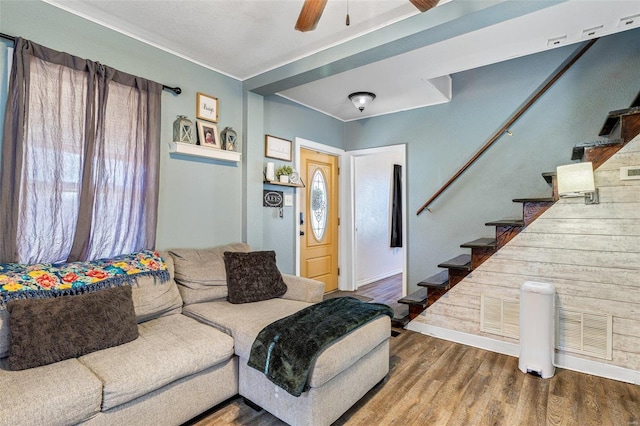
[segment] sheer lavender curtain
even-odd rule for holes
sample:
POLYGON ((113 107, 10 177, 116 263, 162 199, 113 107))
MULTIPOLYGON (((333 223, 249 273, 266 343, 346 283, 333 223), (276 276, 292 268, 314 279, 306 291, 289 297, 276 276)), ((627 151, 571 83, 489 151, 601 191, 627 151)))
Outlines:
POLYGON ((88 260, 128 253, 155 246, 160 138, 160 104, 162 85, 121 72, 101 64, 49 49, 18 37, 15 46, 4 126, 0 188, 0 227, 2 234, 0 249, 0 262, 20 262, 25 263, 88 260))

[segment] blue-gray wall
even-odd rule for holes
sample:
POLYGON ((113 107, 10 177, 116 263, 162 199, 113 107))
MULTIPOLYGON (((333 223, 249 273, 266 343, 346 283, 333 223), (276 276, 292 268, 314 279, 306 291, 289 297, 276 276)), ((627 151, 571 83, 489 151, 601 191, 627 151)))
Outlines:
MULTIPOLYGON (((274 209, 263 208, 260 198, 263 187, 261 179, 265 133, 288 139, 298 137, 349 150, 407 143, 409 287, 437 270, 436 265, 461 252, 459 244, 478 237, 492 235, 492 229, 484 226, 485 221, 522 215, 518 205, 511 203, 511 198, 549 195, 549 189, 539 173, 553 170, 556 165, 569 162, 571 147, 576 143, 595 139, 608 111, 628 107, 640 88, 640 29, 602 38, 577 64, 512 127, 513 136, 504 136, 432 206, 433 212, 415 216, 415 212, 507 119, 577 46, 566 47, 453 75, 453 100, 447 104, 345 123, 277 96, 265 97, 244 93, 241 82, 189 62, 41 2, 1 0, 0 29, 5 33, 25 37, 43 45, 102 62, 133 74, 184 88, 181 96, 163 93, 161 175, 158 235, 158 247, 199 247, 244 240, 259 248, 277 250, 279 264, 284 272, 294 272, 295 219, 292 208, 285 208, 283 220, 277 217, 274 209), (239 165, 169 156, 167 142, 171 140, 171 125, 177 114, 195 117, 195 96, 198 91, 220 98, 220 128, 234 126, 243 142, 243 163, 239 165)), ((0 92, 0 109, 6 95, 0 92)))
MULTIPOLYGON (((343 149, 344 122, 316 111, 299 105, 277 95, 264 97, 264 127, 265 133, 293 141, 297 137, 343 149)), ((276 251, 278 266, 285 273, 295 273, 295 239, 299 237, 295 236, 295 207, 283 207, 283 218, 279 218, 279 209, 263 207, 264 246, 276 251)), ((296 205, 295 189, 281 186, 265 185, 265 189, 281 191, 285 194, 294 194, 294 206, 296 205)), ((278 160, 265 158, 264 162, 273 161, 277 166, 281 164, 294 164, 278 160)))
POLYGON ((541 176, 541 172, 554 171, 556 166, 570 162, 571 148, 577 143, 599 139, 597 135, 609 111, 628 107, 640 89, 640 29, 601 38, 511 129, 513 136, 503 136, 447 191, 431 207, 432 211, 416 216, 416 211, 497 131, 528 97, 577 47, 569 46, 460 73, 453 75, 453 100, 446 104, 347 123, 345 130, 345 148, 349 150, 403 143, 407 143, 408 228, 409 290, 417 289, 416 283, 438 271, 438 264, 466 251, 458 245, 477 238, 494 236, 494 228, 484 226, 485 222, 506 218, 522 217, 521 205, 510 202, 514 198, 551 196, 550 189, 541 176))
POLYGON ((219 98, 219 131, 228 125, 237 130, 242 139, 242 86, 241 82, 177 57, 44 3, 32 1, 3 1, 1 6, 0 25, 3 33, 26 38, 51 48, 101 62, 118 69, 172 86, 180 86, 184 92, 179 97, 164 91, 162 101, 162 143, 160 173, 160 191, 157 242, 157 248, 184 247, 202 247, 242 240, 242 166, 209 160, 169 155, 168 142, 172 140, 172 124, 178 114, 183 114, 194 120, 196 92, 202 92, 219 98))

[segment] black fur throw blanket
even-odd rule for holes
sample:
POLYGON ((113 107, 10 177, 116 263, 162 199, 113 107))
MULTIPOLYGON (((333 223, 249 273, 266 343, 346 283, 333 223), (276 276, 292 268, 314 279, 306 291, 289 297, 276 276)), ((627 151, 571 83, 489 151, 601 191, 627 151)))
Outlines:
POLYGON ((367 303, 351 297, 340 297, 326 300, 306 308, 267 326, 261 331, 252 346, 248 365, 264 373, 274 383, 296 397, 300 396, 308 387, 307 382, 311 367, 320 353, 338 339, 374 318, 383 315, 387 315, 393 318, 393 311, 388 305, 367 303))

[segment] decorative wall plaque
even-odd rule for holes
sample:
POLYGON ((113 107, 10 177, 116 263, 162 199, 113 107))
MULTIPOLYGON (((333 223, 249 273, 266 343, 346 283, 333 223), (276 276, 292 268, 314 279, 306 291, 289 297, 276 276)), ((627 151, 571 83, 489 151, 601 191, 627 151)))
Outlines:
POLYGON ((284 204, 283 193, 282 191, 263 190, 263 207, 274 207, 276 208, 283 207, 284 204))

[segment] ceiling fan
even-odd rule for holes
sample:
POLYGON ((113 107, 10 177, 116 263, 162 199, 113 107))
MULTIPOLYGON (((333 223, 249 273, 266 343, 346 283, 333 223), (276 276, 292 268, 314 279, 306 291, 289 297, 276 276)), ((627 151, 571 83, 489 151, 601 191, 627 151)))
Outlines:
MULTIPOLYGON (((295 26, 296 30, 303 32, 311 31, 315 29, 319 21, 328 0, 305 0, 299 16, 295 26)), ((409 0, 420 12, 424 12, 436 6, 439 0, 409 0)), ((348 14, 347 16, 347 23, 348 21, 348 14)))

